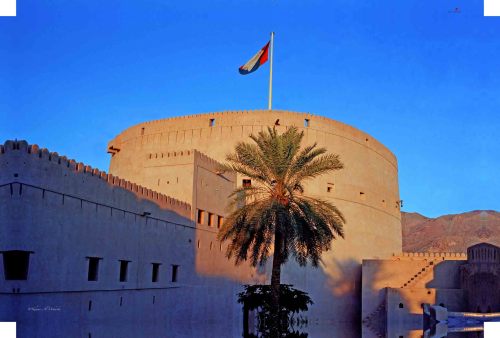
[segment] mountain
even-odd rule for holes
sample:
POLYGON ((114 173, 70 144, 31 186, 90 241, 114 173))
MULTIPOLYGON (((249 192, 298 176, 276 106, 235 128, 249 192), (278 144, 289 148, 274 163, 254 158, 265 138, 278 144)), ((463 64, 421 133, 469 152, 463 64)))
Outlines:
POLYGON ((446 215, 435 218, 429 218, 417 213, 402 213, 403 252, 466 252, 467 247, 482 242, 487 242, 495 245, 500 246, 500 212, 485 210, 480 210, 459 214, 446 215))

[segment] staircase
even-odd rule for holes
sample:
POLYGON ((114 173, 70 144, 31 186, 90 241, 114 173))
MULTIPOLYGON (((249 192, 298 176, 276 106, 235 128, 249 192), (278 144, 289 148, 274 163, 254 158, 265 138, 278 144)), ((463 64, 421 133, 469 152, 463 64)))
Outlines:
POLYGON ((368 328, 371 332, 377 336, 377 337, 382 338, 386 337, 386 312, 385 299, 377 308, 366 317, 362 321, 363 325, 368 328))
POLYGON ((428 275, 432 270, 433 272, 433 267, 437 261, 438 260, 431 260, 425 267, 421 268, 421 270, 416 273, 399 288, 408 288, 414 285, 418 281, 420 281, 423 277, 428 275))

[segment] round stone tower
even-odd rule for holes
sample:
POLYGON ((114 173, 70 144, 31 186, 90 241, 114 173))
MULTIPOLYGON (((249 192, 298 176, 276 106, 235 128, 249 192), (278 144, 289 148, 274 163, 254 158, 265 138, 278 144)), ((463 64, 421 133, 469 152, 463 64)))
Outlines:
MULTIPOLYGON (((196 150, 220 162, 224 161, 226 154, 233 152, 237 142, 249 142, 249 134, 255 134, 269 127, 274 127, 281 132, 294 125, 305 134, 303 145, 315 143, 333 153, 339 154, 344 165, 344 169, 308 182, 305 187, 306 194, 330 200, 342 211, 346 219, 345 238, 334 241, 331 250, 323 255, 323 265, 318 269, 297 267, 291 262, 283 271, 283 282, 292 284, 309 292, 315 302, 311 311, 319 318, 335 321, 354 321, 359 319, 360 307, 361 271, 360 264, 362 259, 385 258, 402 251, 400 202, 398 186, 398 170, 396 157, 386 147, 366 133, 347 125, 324 117, 303 113, 273 110, 237 111, 212 113, 170 118, 142 123, 125 130, 109 143, 108 150, 112 155, 109 173, 193 204, 192 191, 183 190, 182 183, 175 185, 190 169, 178 161, 174 162, 179 174, 176 179, 170 177, 167 184, 161 183, 163 172, 149 170, 148 160, 154 157, 170 157, 192 150, 196 150)), ((241 185, 244 178, 239 176, 236 184, 241 185)), ((196 210, 197 205, 192 205, 192 210, 196 210)))

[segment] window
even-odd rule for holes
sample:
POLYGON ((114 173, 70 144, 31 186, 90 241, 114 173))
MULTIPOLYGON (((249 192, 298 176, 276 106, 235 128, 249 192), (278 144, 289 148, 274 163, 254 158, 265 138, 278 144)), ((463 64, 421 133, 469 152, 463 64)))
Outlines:
POLYGON ((208 213, 208 226, 212 227, 213 225, 214 227, 214 214, 212 213, 208 213))
POLYGON ((171 282, 177 282, 178 278, 178 275, 179 265, 172 265, 172 269, 171 282))
POLYGON ((145 129, 143 126, 141 129, 141 135, 144 135, 145 129))
POLYGON ((87 257, 88 261, 88 281, 97 281, 98 279, 99 261, 103 258, 95 257, 87 257))
POLYGON ((403 306, 404 308, 403 303, 399 303, 399 308, 403 308, 403 306))
POLYGON ((121 282, 125 282, 127 281, 128 269, 128 265, 130 261, 122 260, 120 260, 120 270, 119 281, 121 282))
POLYGON ((242 186, 245 188, 250 188, 251 186, 251 180, 249 179, 243 179, 242 182, 242 186))
POLYGON ((217 228, 221 228, 223 224, 224 218, 222 216, 218 216, 217 227, 217 228))
POLYGON ((211 118, 209 124, 210 128, 211 127, 215 126, 215 118, 211 118))
POLYGON ((159 273, 160 263, 152 263, 152 282, 157 283, 159 279, 159 273))
POLYGON ((28 276, 29 263, 29 259, 30 251, 14 250, 10 251, 3 251, 4 276, 6 280, 27 280, 28 276))
POLYGON ((310 123, 310 120, 308 119, 304 119, 304 127, 309 127, 310 123))
POLYGON ((197 223, 199 224, 203 224, 204 218, 204 210, 200 210, 199 208, 197 216, 197 223))
POLYGON ((333 192, 334 187, 334 183, 327 183, 327 192, 329 193, 333 192))

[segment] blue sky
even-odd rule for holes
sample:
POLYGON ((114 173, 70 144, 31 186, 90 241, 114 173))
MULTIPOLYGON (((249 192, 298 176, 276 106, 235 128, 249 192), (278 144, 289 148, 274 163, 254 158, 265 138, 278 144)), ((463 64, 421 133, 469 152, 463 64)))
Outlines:
POLYGON ((405 201, 404 211, 414 211, 430 216, 484 209, 500 210, 500 146, 498 131, 500 124, 500 17, 484 17, 482 0, 331 1, 167 1, 17 0, 17 17, 0 17, 0 139, 24 139, 102 169, 108 168, 107 142, 124 129, 139 122, 181 115, 226 110, 267 108, 268 65, 248 76, 240 76, 236 70, 267 42, 270 31, 276 31, 274 69, 274 108, 325 115, 354 126, 372 135, 394 152, 398 158, 401 199, 405 201), (460 14, 449 12, 460 7, 460 14))

